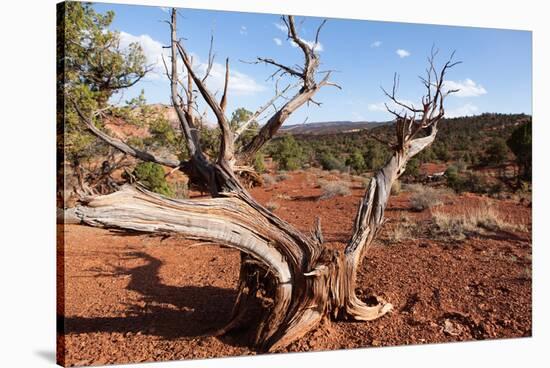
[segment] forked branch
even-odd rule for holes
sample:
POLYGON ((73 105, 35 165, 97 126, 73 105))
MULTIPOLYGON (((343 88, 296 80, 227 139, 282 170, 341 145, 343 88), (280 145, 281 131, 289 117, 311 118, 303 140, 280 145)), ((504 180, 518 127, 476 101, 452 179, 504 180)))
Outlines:
POLYGON ((350 273, 350 288, 353 292, 348 295, 344 303, 343 313, 347 318, 356 319, 362 319, 371 309, 358 299, 355 294, 356 272, 365 254, 366 250, 373 240, 383 224, 385 211, 393 182, 398 179, 405 170, 407 162, 415 155, 430 145, 435 139, 437 132, 437 123, 444 117, 444 98, 455 91, 444 91, 444 78, 448 70, 460 62, 452 62, 453 54, 437 74, 434 64, 434 58, 437 53, 433 51, 428 59, 429 66, 425 94, 422 98, 422 110, 401 102, 396 96, 399 78, 395 77, 391 95, 386 92, 391 101, 404 108, 403 112, 398 112, 389 108, 388 111, 394 115, 397 141, 392 157, 384 167, 378 171, 371 180, 358 209, 354 224, 353 233, 345 249, 345 262, 350 273), (427 131, 423 137, 415 138, 420 131, 427 131), (433 78, 435 82, 430 82, 433 78))
POLYGON ((281 17, 287 28, 288 34, 288 38, 297 45, 302 52, 304 57, 304 65, 299 69, 294 68, 283 64, 272 59, 264 58, 258 58, 256 63, 263 63, 275 66, 277 69, 273 75, 279 74, 286 74, 299 79, 300 89, 294 96, 271 116, 257 134, 239 153, 240 160, 244 162, 249 162, 254 155, 274 136, 282 125, 294 111, 306 103, 312 101, 313 96, 317 93, 320 88, 325 85, 335 85, 329 82, 330 72, 327 72, 323 78, 317 83, 316 76, 319 63, 319 54, 316 52, 320 30, 325 23, 321 23, 316 34, 316 40, 314 44, 309 45, 297 34, 293 16, 281 17))

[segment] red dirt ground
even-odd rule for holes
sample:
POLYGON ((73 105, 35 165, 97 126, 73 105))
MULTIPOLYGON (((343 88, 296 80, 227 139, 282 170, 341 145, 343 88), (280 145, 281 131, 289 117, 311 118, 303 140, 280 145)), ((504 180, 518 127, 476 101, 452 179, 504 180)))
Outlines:
MULTIPOLYGON (((219 246, 202 244, 174 237, 164 239, 146 235, 125 235, 79 225, 66 225, 64 229, 65 249, 59 241, 58 253, 65 256, 65 264, 59 266, 65 285, 65 308, 58 311, 65 317, 65 334, 58 339, 66 346, 65 364, 71 366, 186 359, 257 354, 237 340, 207 336, 210 332, 222 326, 229 316, 236 291, 239 266, 239 252, 219 246)), ((366 323, 324 323, 285 350, 290 352, 394 345, 431 343, 531 336, 531 208, 510 200, 497 200, 471 195, 451 197, 442 207, 445 212, 462 211, 470 207, 492 205, 506 221, 524 224, 524 232, 499 232, 472 236, 461 242, 446 242, 425 237, 392 244, 387 241, 397 219, 405 214, 419 223, 430 221, 430 211, 411 212, 407 192, 391 198, 386 215, 389 220, 380 236, 367 255, 358 277, 358 294, 363 297, 377 294, 394 305, 394 311, 381 319, 366 323)), ((310 173, 300 173, 269 188, 256 188, 251 191, 261 203, 278 202, 277 214, 301 230, 310 231, 317 215, 321 217, 325 241, 332 247, 343 248, 350 234, 355 210, 363 192, 358 183, 350 196, 319 200, 320 189, 316 188, 317 177, 310 173)))

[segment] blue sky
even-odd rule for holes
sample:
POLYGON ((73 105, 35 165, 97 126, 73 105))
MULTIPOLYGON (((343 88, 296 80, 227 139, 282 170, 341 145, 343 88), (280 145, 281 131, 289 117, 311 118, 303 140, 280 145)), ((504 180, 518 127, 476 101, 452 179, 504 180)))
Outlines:
MULTIPOLYGON (((419 103, 423 90, 418 77, 426 68, 426 58, 434 43, 440 50, 438 60, 441 64, 456 49, 455 59, 464 62, 451 70, 447 78, 449 87, 460 88, 460 92, 447 98, 446 111, 449 117, 491 112, 531 114, 532 39, 531 32, 464 27, 456 27, 329 18, 320 35, 321 70, 336 70, 330 79, 342 86, 343 90, 327 86, 316 95, 315 100, 322 103, 321 108, 313 104, 301 108, 289 118, 287 124, 324 121, 351 120, 385 121, 392 119, 382 104, 386 101, 380 86, 390 89, 395 71, 401 76, 399 96, 402 100, 419 103)), ((209 82, 210 89, 216 91, 222 88, 224 59, 229 56, 232 71, 229 88, 228 113, 241 106, 254 111, 274 95, 274 82, 267 79, 274 71, 272 67, 244 63, 239 60, 253 61, 257 56, 273 58, 288 65, 301 64, 302 52, 287 41, 285 31, 280 30, 280 15, 181 9, 178 21, 178 35, 183 38, 186 49, 193 54, 198 70, 203 69, 208 53, 210 34, 214 32, 216 60, 209 82)), ((169 84, 163 73, 161 55, 163 45, 169 45, 169 27, 163 20, 169 19, 168 9, 156 7, 107 4, 94 4, 95 11, 115 10, 115 17, 111 29, 121 32, 121 46, 132 42, 140 42, 150 63, 156 65, 154 72, 123 94, 123 101, 135 96, 143 89, 149 103, 169 103, 169 84)), ((296 17, 299 34, 304 40, 313 40, 322 18, 308 17, 296 17)), ((281 80, 279 86, 285 86, 293 81, 281 80)))

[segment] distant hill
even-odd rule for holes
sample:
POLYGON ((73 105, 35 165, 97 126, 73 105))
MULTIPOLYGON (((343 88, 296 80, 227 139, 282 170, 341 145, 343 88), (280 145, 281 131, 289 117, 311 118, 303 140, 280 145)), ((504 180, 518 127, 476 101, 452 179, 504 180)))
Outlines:
POLYGON ((328 122, 319 122, 289 125, 283 125, 279 130, 278 134, 307 135, 320 135, 340 133, 347 133, 358 132, 362 130, 367 130, 387 124, 389 122, 371 122, 361 121, 357 122, 349 121, 330 121, 328 122))

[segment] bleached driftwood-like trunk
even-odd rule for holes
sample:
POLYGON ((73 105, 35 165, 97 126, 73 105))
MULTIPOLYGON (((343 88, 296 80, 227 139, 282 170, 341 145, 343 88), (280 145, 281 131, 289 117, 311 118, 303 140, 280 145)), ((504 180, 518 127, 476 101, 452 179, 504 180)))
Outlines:
POLYGON ((233 329, 248 330, 251 344, 259 350, 277 351, 307 333, 323 319, 368 321, 381 317, 392 309, 392 305, 379 299, 377 305, 367 305, 356 296, 356 274, 369 246, 381 227, 392 184, 404 171, 408 160, 434 141, 437 131, 437 122, 444 116, 443 99, 450 91, 442 93, 445 71, 454 64, 447 62, 438 75, 434 68, 432 55, 425 85, 428 90, 420 109, 403 104, 395 98, 396 82, 390 99, 404 110, 400 113, 390 110, 396 117, 396 142, 392 143, 393 155, 389 161, 371 180, 358 209, 349 243, 343 252, 325 247, 319 220, 311 235, 305 235, 258 203, 241 184, 236 174, 239 165, 246 165, 263 145, 270 140, 290 114, 306 102, 324 85, 335 85, 328 81, 329 72, 317 83, 314 78, 319 64, 318 54, 297 35, 292 17, 283 18, 288 28, 288 35, 304 52, 304 68, 293 69, 267 58, 257 61, 277 66, 278 71, 298 78, 301 82, 301 89, 273 115, 248 144, 236 151, 235 144, 244 127, 233 133, 225 116, 229 67, 226 62, 226 84, 221 101, 217 102, 204 83, 207 76, 201 79, 193 72, 192 61, 176 37, 176 11, 172 10, 171 24, 172 40, 171 72, 166 70, 171 81, 172 97, 191 156, 190 161, 182 162, 167 160, 139 150, 109 136, 96 128, 80 109, 76 106, 82 120, 94 134, 121 151, 147 161, 155 162, 183 171, 210 190, 212 198, 182 200, 172 199, 150 192, 140 187, 125 186, 119 191, 109 195, 83 198, 75 214, 87 225, 159 234, 180 234, 188 238, 221 244, 240 250, 242 255, 238 294, 230 323, 217 333, 230 333, 233 329), (192 112, 194 84, 216 117, 221 133, 219 156, 213 160, 203 153, 192 112), (178 78, 177 71, 178 53, 187 70, 186 104, 177 91, 178 78))

